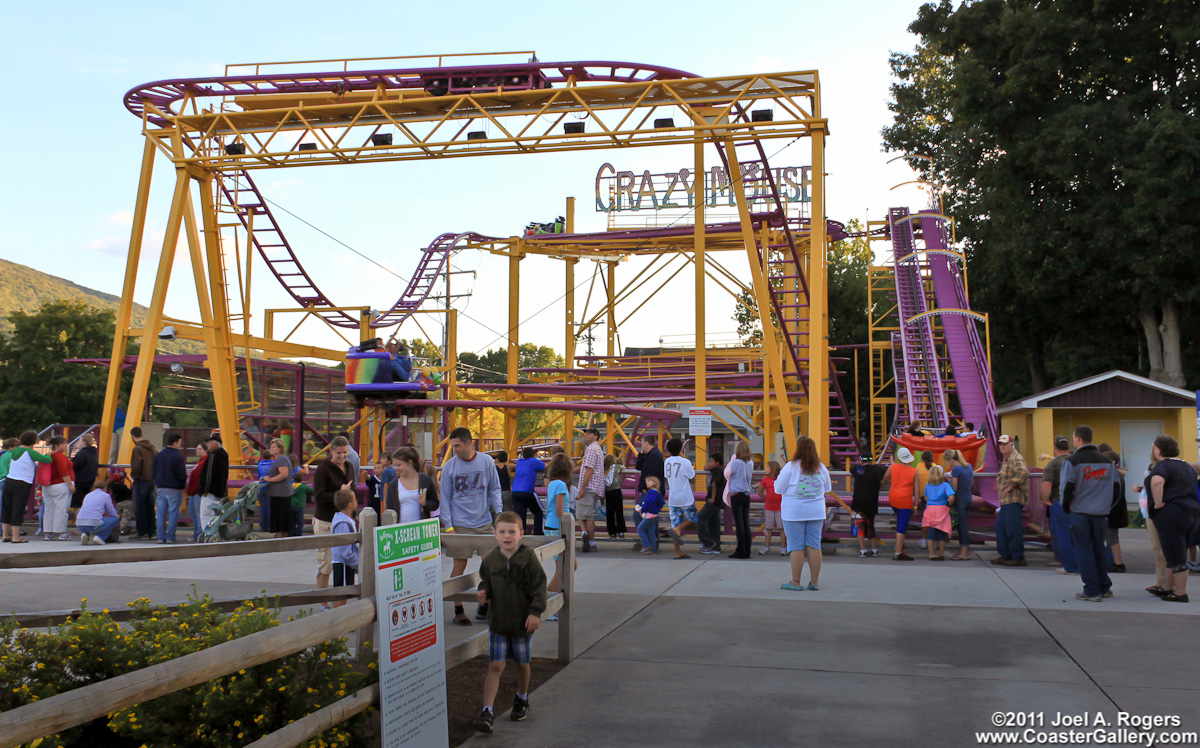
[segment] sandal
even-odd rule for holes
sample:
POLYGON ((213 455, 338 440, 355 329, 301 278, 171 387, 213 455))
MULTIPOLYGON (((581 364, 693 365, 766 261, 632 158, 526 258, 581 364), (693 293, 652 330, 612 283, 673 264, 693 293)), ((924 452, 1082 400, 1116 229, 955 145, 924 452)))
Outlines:
POLYGON ((465 612, 460 612, 455 615, 453 619, 453 623, 460 626, 469 626, 473 625, 470 619, 466 616, 465 612))
POLYGON ((967 561, 972 560, 968 557, 954 556, 953 557, 949 557, 949 560, 956 561, 967 561))
POLYGON ((800 585, 793 584, 792 582, 783 583, 780 588, 783 590, 794 591, 802 591, 806 588, 802 584, 800 585))
POLYGON ((23 538, 19 538, 19 539, 7 541, 16 544, 21 544, 28 543, 29 541, 23 538))
POLYGON ((808 590, 815 591, 819 590, 819 588, 816 584, 809 583, 807 587, 808 590))
POLYGON ((941 556, 931 556, 930 559, 932 561, 945 561, 947 557, 941 556))
POLYGON ((1168 602, 1189 603, 1189 598, 1187 594, 1182 595, 1178 595, 1173 592, 1167 592, 1161 596, 1161 599, 1168 602))
POLYGON ((693 558, 689 555, 691 554, 684 553, 684 554, 677 556, 674 557, 675 560, 688 559, 693 558))
POLYGON ((1153 595, 1160 597, 1170 593, 1162 588, 1157 586, 1146 587, 1144 590, 1153 595))

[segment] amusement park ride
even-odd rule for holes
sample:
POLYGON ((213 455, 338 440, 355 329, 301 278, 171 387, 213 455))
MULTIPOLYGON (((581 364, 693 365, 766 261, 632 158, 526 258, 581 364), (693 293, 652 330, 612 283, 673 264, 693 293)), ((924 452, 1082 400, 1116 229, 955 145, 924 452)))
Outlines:
MULTIPOLYGON (((428 314, 442 316, 446 332, 437 391, 417 396, 406 387, 357 388, 366 401, 359 425, 430 411, 439 414, 437 450, 450 429, 486 407, 505 411, 504 446, 510 451, 549 432, 518 437, 517 416, 523 408, 562 412, 550 426, 572 440, 579 413, 602 417, 608 449, 621 449, 642 433, 667 431, 680 414, 671 404, 702 408, 721 404, 737 415, 736 433, 762 439, 762 452, 793 451, 798 433, 810 433, 835 466, 865 458, 828 344, 826 253, 829 242, 847 236, 842 224, 789 213, 781 171, 768 163, 768 144, 804 139, 810 144, 809 216, 825 216, 824 143, 827 132, 816 71, 706 77, 658 66, 619 62, 540 62, 528 52, 501 56, 372 59, 266 64, 218 77, 153 82, 127 92, 125 106, 142 121, 145 144, 103 418, 102 441, 111 438, 123 366, 135 367, 126 427, 136 426, 145 407, 157 336, 168 323, 178 337, 203 341, 221 433, 241 433, 243 419, 262 411, 265 385, 255 395, 251 359, 347 361, 347 353, 274 337, 274 316, 293 311, 368 341, 428 314), (576 233, 571 198, 561 232, 495 238, 466 231, 441 234, 423 250, 402 296, 381 313, 336 304, 319 289, 320 277, 304 268, 254 179, 259 170, 643 147, 692 145, 693 162, 679 174, 679 194, 690 211, 690 224, 576 233), (507 383, 491 385, 463 383, 457 373, 457 312, 434 295, 454 253, 479 250, 508 258, 507 383), (694 269, 695 345, 682 350, 630 356, 618 351, 618 307, 678 258, 694 269), (521 262, 535 256, 563 262, 564 367, 519 371, 521 262), (145 327, 131 328, 131 313, 155 161, 164 155, 175 168, 174 190, 145 327), (761 348, 710 348, 704 313, 708 278, 736 299, 748 291, 764 332, 761 348), (181 231, 191 264, 201 320, 192 323, 163 316, 170 276, 181 231), (295 308, 270 310, 261 337, 250 330, 250 267, 261 261, 295 302, 295 308), (705 153, 715 151, 736 216, 709 223, 705 153), (577 265, 593 262, 603 307, 593 316, 577 304, 577 265), (598 356, 577 356, 577 342, 602 323, 606 350, 598 356), (640 273, 618 285, 617 268, 630 255, 650 258, 640 273), (748 259, 749 279, 730 270, 722 260, 729 253, 748 259), (129 339, 140 338, 142 355, 125 360, 129 339)), ((987 357, 967 303, 964 262, 946 235, 946 219, 936 210, 893 209, 885 222, 867 228, 872 239, 892 242, 891 288, 881 268, 872 269, 871 286, 876 313, 872 313, 872 443, 879 447, 900 419, 942 426, 956 413, 996 431, 987 357)), ((363 429, 363 446, 371 451, 381 429, 363 429)), ((124 438, 118 462, 127 463, 132 444, 124 438)), ((696 436, 695 453, 703 461, 705 436, 696 436)))

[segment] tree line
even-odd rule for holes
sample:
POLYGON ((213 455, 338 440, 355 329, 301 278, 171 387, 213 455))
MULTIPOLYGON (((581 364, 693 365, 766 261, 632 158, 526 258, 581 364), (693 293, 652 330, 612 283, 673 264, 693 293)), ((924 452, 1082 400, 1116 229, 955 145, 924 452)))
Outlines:
POLYGON ((990 313, 997 399, 1003 402, 1071 380, 1118 368, 1140 373, 1178 387, 1200 375, 1200 349, 1195 344, 1200 211, 1200 13, 1191 2, 1058 0, 942 0, 924 5, 909 28, 919 39, 913 51, 891 54, 893 123, 881 132, 885 151, 930 157, 910 161, 937 188, 947 213, 954 216, 967 257, 973 308, 990 313))

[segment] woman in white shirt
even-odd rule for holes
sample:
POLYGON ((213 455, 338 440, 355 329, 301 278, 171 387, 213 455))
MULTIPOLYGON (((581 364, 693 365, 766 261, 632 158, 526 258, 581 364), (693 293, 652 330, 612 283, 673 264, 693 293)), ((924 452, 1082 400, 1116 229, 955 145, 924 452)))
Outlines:
POLYGON ((398 506, 399 523, 419 521, 422 517, 422 508, 426 504, 427 488, 422 480, 423 476, 419 454, 413 447, 402 447, 394 452, 392 456, 394 466, 397 472, 396 493, 397 503, 393 506, 389 500, 389 509, 398 506))
POLYGON ((810 566, 810 580, 807 590, 818 590, 821 559, 821 539, 826 513, 826 496, 833 496, 831 480, 827 468, 820 460, 814 439, 803 435, 799 440, 793 458, 782 470, 776 482, 777 489, 782 498, 781 511, 791 565, 791 581, 780 585, 782 589, 796 591, 805 589, 801 582, 801 576, 806 556, 810 566))

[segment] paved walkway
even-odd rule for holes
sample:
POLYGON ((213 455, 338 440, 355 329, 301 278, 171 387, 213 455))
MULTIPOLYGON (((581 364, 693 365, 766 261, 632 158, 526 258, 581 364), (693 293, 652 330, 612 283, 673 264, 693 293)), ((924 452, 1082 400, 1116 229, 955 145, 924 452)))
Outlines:
MULTIPOLYGON (((1047 569, 1048 553, 1031 554, 1028 568, 997 567, 978 560, 966 563, 894 562, 888 557, 861 560, 849 549, 825 558, 820 591, 793 593, 778 589, 789 577, 786 560, 775 555, 742 562, 696 554, 691 560, 638 556, 625 545, 601 543, 601 553, 581 556, 577 582, 577 659, 535 693, 530 720, 516 725, 501 717, 495 735, 474 737, 468 746, 809 746, 976 746, 975 732, 989 729, 995 711, 1075 715, 1100 712, 1114 725, 1117 712, 1182 717, 1184 730, 1200 731, 1196 707, 1200 696, 1200 576, 1193 576, 1196 604, 1166 604, 1141 591, 1153 581, 1152 557, 1143 532, 1129 531, 1122 534, 1129 573, 1114 576, 1116 597, 1098 604, 1075 601, 1079 580, 1047 569)), ((219 596, 305 589, 314 586, 312 551, 265 556, 0 572, 0 611, 70 608, 86 596, 93 607, 116 607, 140 595, 156 601, 180 600, 192 587, 219 596)), ((551 657, 556 653, 556 624, 546 624, 535 639, 535 655, 551 657)), ((449 645, 482 629, 477 626, 446 628, 449 645)), ((12 549, 29 552, 68 545, 32 543, 12 549)))

